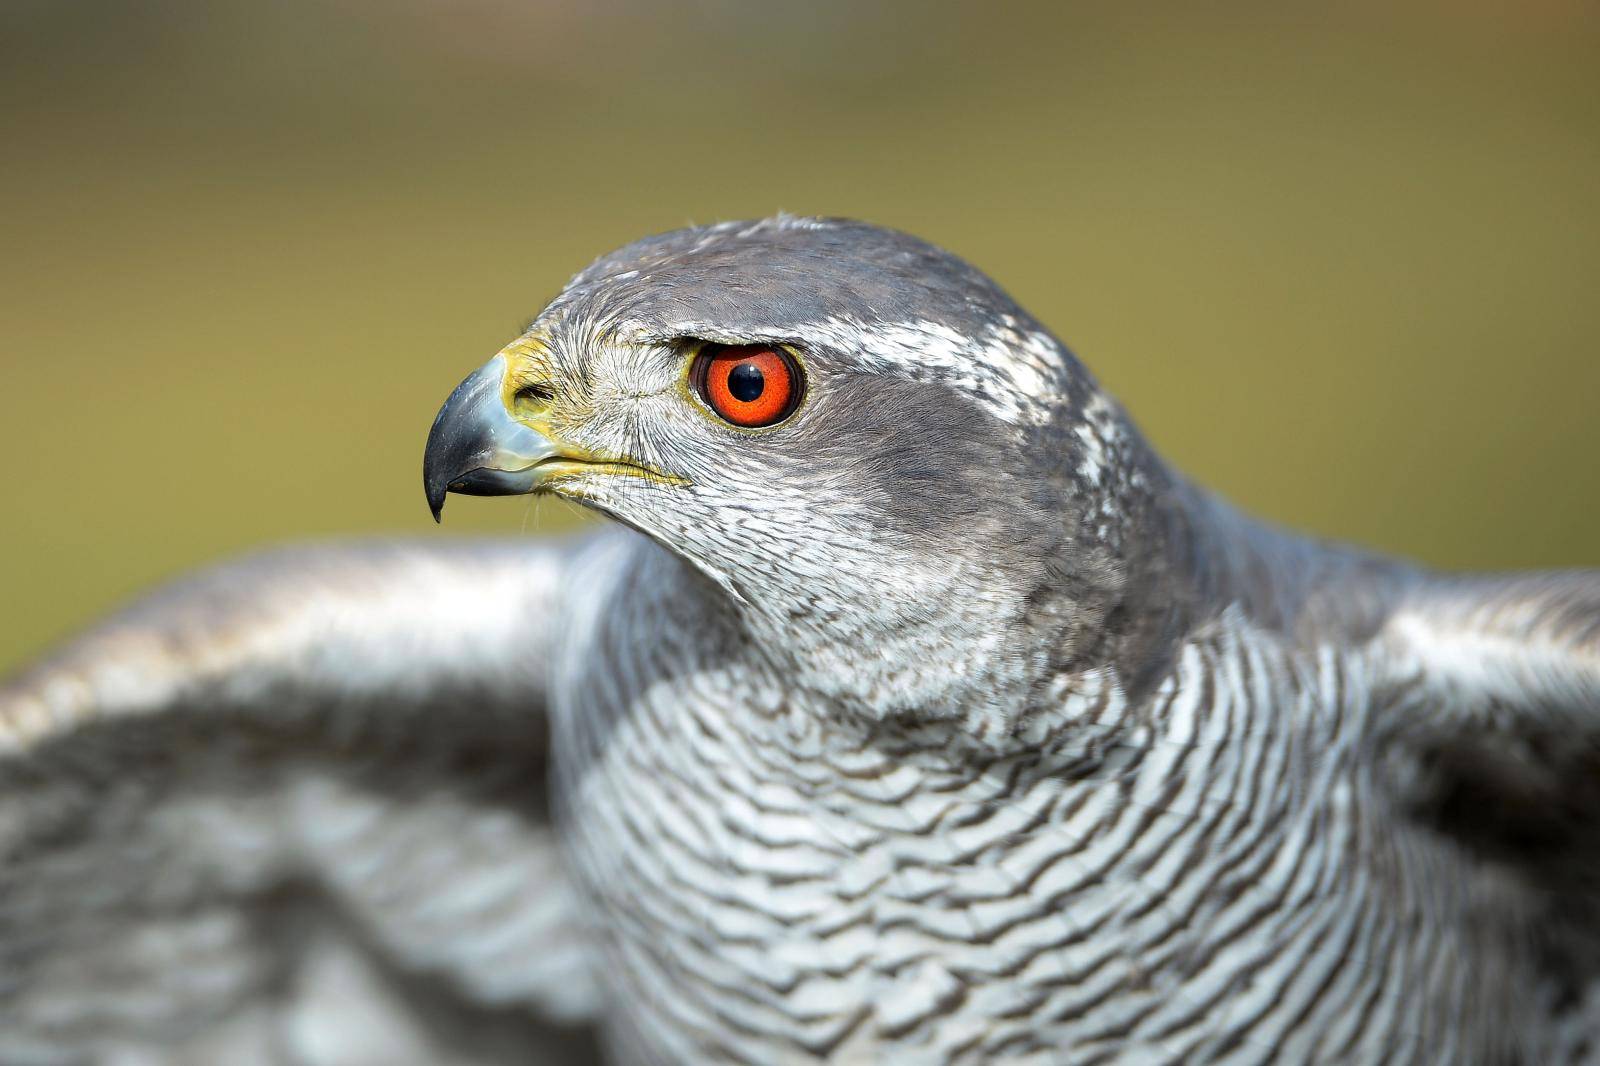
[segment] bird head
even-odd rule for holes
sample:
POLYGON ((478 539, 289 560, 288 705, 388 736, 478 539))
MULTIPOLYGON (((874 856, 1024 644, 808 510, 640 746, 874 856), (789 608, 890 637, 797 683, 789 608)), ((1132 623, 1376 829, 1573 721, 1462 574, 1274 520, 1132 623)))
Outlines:
POLYGON ((879 717, 977 703, 1011 716, 1061 662, 1086 655, 1125 586, 1126 544, 1152 471, 1135 432, 1068 351, 976 268, 911 236, 855 221, 782 218, 680 230, 637 242, 602 258, 576 276, 519 337, 458 386, 434 422, 425 457, 425 491, 437 518, 447 493, 554 493, 593 508, 649 536, 711 579, 753 640, 789 664, 789 674, 843 704, 879 717))

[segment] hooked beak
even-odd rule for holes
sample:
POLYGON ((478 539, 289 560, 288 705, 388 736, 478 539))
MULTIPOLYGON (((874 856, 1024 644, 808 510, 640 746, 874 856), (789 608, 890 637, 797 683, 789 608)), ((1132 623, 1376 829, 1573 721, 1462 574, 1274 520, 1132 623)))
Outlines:
POLYGON ((554 441, 512 417, 501 398, 507 363, 503 352, 465 379, 454 390, 435 419, 427 443, 424 460, 424 482, 428 503, 436 522, 440 520, 447 492, 471 495, 511 495, 532 492, 540 481, 534 468, 540 461, 562 454, 554 441))

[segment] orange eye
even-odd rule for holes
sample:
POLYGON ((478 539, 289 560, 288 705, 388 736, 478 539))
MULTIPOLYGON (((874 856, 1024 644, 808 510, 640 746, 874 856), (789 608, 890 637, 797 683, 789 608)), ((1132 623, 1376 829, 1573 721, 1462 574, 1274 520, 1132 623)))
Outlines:
POLYGON ((801 398, 803 382, 799 367, 792 358, 780 350, 760 345, 730 346, 709 345, 698 354, 691 371, 691 380, 700 397, 721 417, 732 424, 747 428, 758 428, 773 425, 793 413, 801 398))

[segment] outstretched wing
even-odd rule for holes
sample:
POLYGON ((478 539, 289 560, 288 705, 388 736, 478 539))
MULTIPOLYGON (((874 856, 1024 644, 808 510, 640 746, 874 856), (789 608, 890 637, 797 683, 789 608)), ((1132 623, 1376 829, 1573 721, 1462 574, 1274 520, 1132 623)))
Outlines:
POLYGON ((0 687, 0 1061, 395 1063, 585 1060, 594 1048, 585 1028, 596 995, 548 820, 545 790, 547 643, 554 629, 563 552, 527 544, 432 546, 394 544, 285 551, 219 569, 157 594, 0 687))
POLYGON ((1505 876, 1499 883, 1519 886, 1532 916, 1527 927, 1538 931, 1545 968, 1556 987, 1551 1001, 1591 1042, 1600 1029, 1600 572, 1566 572, 1513 577, 1434 580, 1403 592, 1379 636, 1379 647, 1392 669, 1389 713, 1382 727, 1391 753, 1405 754, 1400 797, 1421 824, 1444 834, 1505 876))
POLYGON ((1440 817, 1460 816, 1456 829, 1464 838, 1500 857, 1538 864, 1548 876, 1600 890, 1600 777, 1600 573, 1572 572, 1505 578, 1466 578, 1425 584, 1401 597, 1381 636, 1407 687, 1406 712, 1395 724, 1418 746, 1432 748, 1436 769, 1461 792, 1437 812, 1440 817))

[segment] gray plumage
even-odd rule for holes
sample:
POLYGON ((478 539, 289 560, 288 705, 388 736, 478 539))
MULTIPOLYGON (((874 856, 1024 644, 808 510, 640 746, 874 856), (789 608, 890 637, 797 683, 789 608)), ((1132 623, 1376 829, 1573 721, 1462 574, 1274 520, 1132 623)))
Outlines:
POLYGON ((222 569, 156 596, 0 687, 0 1063, 583 1061, 602 1051, 623 1062, 1574 1062, 1593 1058, 1600 1031, 1600 577, 1590 573, 1452 579, 1255 524, 1172 473, 1078 361, 980 272, 912 237, 849 221, 784 218, 679 231, 633 244, 589 266, 442 411, 428 449, 427 491, 554 491, 628 526, 562 546, 401 544, 305 549, 222 569), (770 429, 729 425, 697 390, 690 370, 704 345, 763 345, 792 353, 805 378, 799 409, 770 429))

